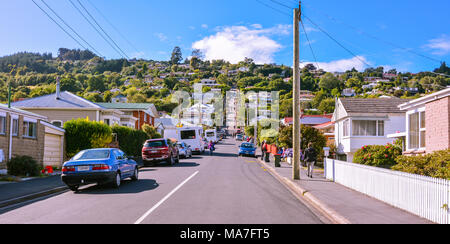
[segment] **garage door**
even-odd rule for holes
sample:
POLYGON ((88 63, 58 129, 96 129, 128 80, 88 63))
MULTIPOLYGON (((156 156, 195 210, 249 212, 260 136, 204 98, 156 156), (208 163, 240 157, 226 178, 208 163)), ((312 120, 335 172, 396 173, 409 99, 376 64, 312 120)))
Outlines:
POLYGON ((44 158, 44 166, 61 166, 63 162, 62 161, 62 157, 61 151, 62 147, 61 143, 61 136, 57 135, 49 134, 45 134, 44 158))

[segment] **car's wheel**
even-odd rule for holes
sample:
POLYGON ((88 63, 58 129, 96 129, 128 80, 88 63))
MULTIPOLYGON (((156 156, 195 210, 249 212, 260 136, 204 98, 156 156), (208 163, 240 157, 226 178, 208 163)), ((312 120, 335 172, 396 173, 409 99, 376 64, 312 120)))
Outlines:
POLYGON ((137 181, 138 180, 138 176, 139 172, 138 168, 136 167, 134 171, 134 173, 132 177, 131 178, 132 181, 137 181))
POLYGON ((112 183, 112 187, 117 188, 119 188, 121 184, 121 177, 120 173, 117 172, 115 175, 114 179, 112 183))
POLYGON ((73 186, 68 186, 71 191, 77 192, 79 188, 79 185, 71 185, 73 186))

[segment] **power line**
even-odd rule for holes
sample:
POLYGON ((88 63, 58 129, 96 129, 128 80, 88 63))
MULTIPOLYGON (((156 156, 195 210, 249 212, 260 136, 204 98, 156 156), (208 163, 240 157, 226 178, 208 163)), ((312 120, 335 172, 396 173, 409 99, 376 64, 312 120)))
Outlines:
POLYGON ((271 6, 259 0, 255 0, 259 3, 277 12, 287 16, 291 18, 292 16, 289 14, 285 12, 271 6))
POLYGON ((322 28, 313 22, 310 18, 305 15, 303 15, 306 19, 323 33, 329 37, 332 40, 349 53, 360 61, 360 62, 369 67, 371 67, 371 65, 366 62, 347 48, 344 46, 327 32, 322 28))
POLYGON ((80 9, 79 7, 75 5, 75 3, 71 0, 68 1, 72 4, 72 5, 83 17, 100 36, 115 50, 118 54, 124 58, 125 58, 124 55, 117 50, 104 36, 95 26, 86 16, 80 9))
POLYGON ((33 0, 32 1, 46 16, 50 19, 62 30, 78 44, 82 47, 87 50, 87 48, 82 44, 67 31, 54 19, 40 6, 33 0))
POLYGON ((441 63, 441 61, 436 59, 417 52, 406 48, 386 40, 384 40, 376 36, 366 32, 358 28, 344 22, 336 19, 325 13, 320 12, 316 10, 316 12, 318 12, 336 23, 339 23, 353 30, 357 33, 361 35, 361 34, 378 41, 389 45, 394 47, 421 57, 433 61, 440 63, 441 63))
POLYGON ((82 37, 68 24, 48 5, 45 1, 46 0, 41 0, 41 2, 45 4, 62 22, 71 30, 85 43, 95 52, 96 52, 97 55, 102 56, 100 52, 99 52, 91 45, 82 37))
POLYGON ((306 38, 308 42, 308 44, 310 48, 312 54, 316 63, 318 69, 320 69, 319 65, 317 61, 317 59, 312 47, 311 43, 307 34, 306 29, 302 20, 300 20, 301 25, 305 33, 306 38))
POLYGON ((96 20, 85 7, 81 2, 82 1, 78 0, 77 1, 80 5, 92 19, 101 30, 113 43, 128 59, 130 59, 126 54, 117 44, 107 33, 100 25, 96 20))
POLYGON ((125 37, 126 36, 122 34, 117 27, 114 26, 98 8, 89 0, 87 0, 89 3, 103 18, 120 36, 137 52, 139 52, 139 51, 134 44, 125 37))

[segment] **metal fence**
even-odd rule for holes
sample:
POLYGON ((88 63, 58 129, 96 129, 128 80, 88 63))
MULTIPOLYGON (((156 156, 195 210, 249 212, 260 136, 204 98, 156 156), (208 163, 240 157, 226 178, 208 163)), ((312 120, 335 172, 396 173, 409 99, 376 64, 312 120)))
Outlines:
POLYGON ((450 181, 446 180, 417 175, 362 165, 330 159, 326 159, 324 164, 325 168, 325 177, 328 179, 382 201, 396 207, 407 211, 427 219, 433 222, 443 224, 450 224, 450 212, 449 208, 450 202, 450 181))

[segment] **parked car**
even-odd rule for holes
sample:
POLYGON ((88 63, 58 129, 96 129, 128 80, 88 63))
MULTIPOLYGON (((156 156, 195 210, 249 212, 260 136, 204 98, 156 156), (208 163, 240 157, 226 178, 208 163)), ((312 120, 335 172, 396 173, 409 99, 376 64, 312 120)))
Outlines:
POLYGON ((237 134, 235 138, 237 142, 238 141, 242 141, 243 139, 243 135, 241 134, 237 134))
POLYGON ((179 152, 180 157, 185 158, 191 158, 192 156, 192 151, 191 146, 190 146, 183 142, 178 142, 177 145, 179 152))
POLYGON ((238 155, 241 156, 246 155, 244 156, 249 156, 256 157, 256 148, 254 144, 253 143, 249 143, 245 142, 246 143, 242 143, 239 147, 239 150, 238 155))
POLYGON ((128 158, 123 151, 116 149, 88 149, 80 152, 67 162, 63 163, 61 180, 73 191, 77 191, 80 185, 90 184, 94 183, 101 184, 111 184, 115 189, 119 187, 123 179, 130 178, 135 181, 138 180, 138 173, 139 175, 138 164, 133 160, 128 158))
POLYGON ((161 162, 165 162, 171 165, 175 165, 173 164, 179 163, 179 151, 176 145, 177 141, 170 139, 152 139, 146 141, 142 149, 142 158, 144 166, 154 165, 161 162))

